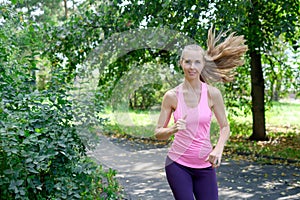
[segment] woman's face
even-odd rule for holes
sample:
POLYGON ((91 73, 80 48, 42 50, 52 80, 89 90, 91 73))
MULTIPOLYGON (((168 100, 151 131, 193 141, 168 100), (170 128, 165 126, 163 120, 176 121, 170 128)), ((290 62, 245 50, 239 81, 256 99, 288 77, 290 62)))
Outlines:
POLYGON ((199 50, 185 50, 183 54, 182 59, 180 63, 183 69, 185 78, 188 80, 199 79, 201 72, 204 67, 204 59, 201 51, 199 50))

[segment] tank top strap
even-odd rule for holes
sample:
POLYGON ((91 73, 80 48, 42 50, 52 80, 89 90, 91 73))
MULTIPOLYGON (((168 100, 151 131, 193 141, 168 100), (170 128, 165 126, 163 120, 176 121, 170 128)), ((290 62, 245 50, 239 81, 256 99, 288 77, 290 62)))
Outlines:
POLYGON ((177 99, 178 98, 182 98, 181 95, 183 92, 183 85, 181 84, 177 87, 176 92, 177 99))
POLYGON ((208 88, 207 90, 207 84, 203 82, 202 83, 202 90, 205 98, 206 97, 207 99, 207 92, 208 88))
POLYGON ((177 105, 177 107, 173 114, 174 114, 174 118, 175 122, 180 118, 181 118, 183 113, 184 107, 183 109, 184 104, 183 89, 182 84, 180 84, 176 89, 177 105))
POLYGON ((201 99, 199 105, 199 106, 203 107, 201 106, 208 106, 208 88, 206 83, 202 82, 202 88, 201 97, 200 97, 201 99))
POLYGON ((183 106, 184 102, 183 89, 183 84, 180 84, 177 88, 176 92, 177 102, 178 100, 178 105, 183 106))

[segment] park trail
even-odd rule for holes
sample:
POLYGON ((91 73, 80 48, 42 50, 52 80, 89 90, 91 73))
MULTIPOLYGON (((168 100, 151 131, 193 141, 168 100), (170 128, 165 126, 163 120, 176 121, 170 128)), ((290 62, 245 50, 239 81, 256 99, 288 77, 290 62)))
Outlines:
MULTIPOLYGON (((144 148, 139 144, 138 147, 133 141, 125 140, 113 139, 104 135, 100 135, 99 141, 96 147, 88 152, 89 156, 106 169, 112 168, 117 171, 117 179, 122 186, 124 191, 124 200, 174 200, 165 176, 164 165, 168 147, 161 147, 159 148, 149 145, 144 148)), ((300 200, 300 169, 294 166, 284 165, 266 165, 248 161, 234 161, 229 159, 223 158, 222 165, 217 169, 217 173, 219 189, 219 200, 256 200, 260 199, 275 200, 300 200)))

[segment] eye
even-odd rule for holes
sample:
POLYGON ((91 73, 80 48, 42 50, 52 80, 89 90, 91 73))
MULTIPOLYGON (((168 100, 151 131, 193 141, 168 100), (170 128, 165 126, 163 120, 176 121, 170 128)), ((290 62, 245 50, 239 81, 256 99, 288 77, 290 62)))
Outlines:
POLYGON ((200 60, 196 60, 195 63, 196 64, 198 65, 202 63, 201 62, 200 60))
POLYGON ((192 62, 190 60, 186 60, 184 61, 186 64, 190 64, 192 62))

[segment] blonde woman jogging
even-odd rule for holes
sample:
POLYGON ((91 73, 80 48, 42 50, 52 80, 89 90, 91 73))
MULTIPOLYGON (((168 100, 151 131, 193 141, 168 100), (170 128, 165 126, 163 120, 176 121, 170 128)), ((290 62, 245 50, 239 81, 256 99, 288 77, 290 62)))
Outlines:
POLYGON ((201 47, 195 44, 185 46, 179 62, 184 72, 184 81, 176 87, 166 92, 163 98, 159 120, 155 132, 156 139, 167 140, 174 134, 174 139, 167 155, 165 169, 168 182, 176 200, 218 200, 218 192, 215 168, 220 166, 224 146, 230 135, 230 129, 225 112, 225 108, 221 92, 215 87, 208 84, 211 82, 228 82, 233 80, 234 75, 233 69, 243 64, 243 56, 247 50, 243 36, 237 36, 233 33, 228 36, 224 41, 218 44, 224 33, 221 33, 215 38, 215 32, 212 27, 208 32, 207 49, 206 51, 201 47), (210 140, 210 127, 212 114, 214 114, 220 127, 220 134, 217 144, 213 147, 210 140), (175 121, 174 125, 168 126, 172 113, 175 121))

